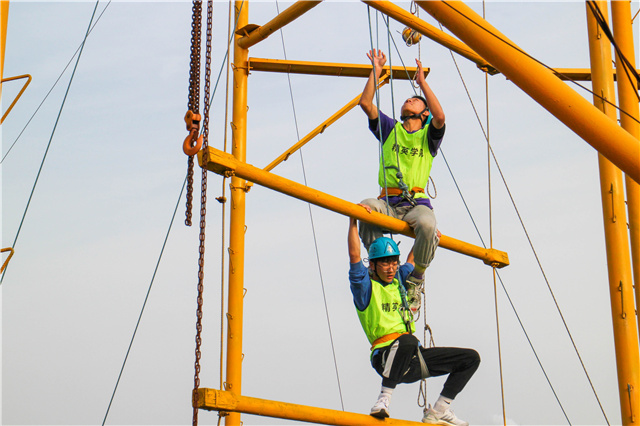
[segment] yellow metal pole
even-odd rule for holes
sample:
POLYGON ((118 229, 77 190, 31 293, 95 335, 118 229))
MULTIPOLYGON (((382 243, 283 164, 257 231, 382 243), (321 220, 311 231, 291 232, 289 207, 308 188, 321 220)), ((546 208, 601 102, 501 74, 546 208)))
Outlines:
MULTIPOLYGON (((335 63, 328 63, 308 61, 299 61, 272 59, 254 58, 249 58, 249 66, 251 71, 260 71, 304 74, 313 75, 343 76, 348 77, 363 77, 368 78, 371 72, 372 64, 360 65, 362 64, 335 63)), ((402 80, 415 79, 416 67, 393 66, 391 70, 393 74, 393 79, 402 80)), ((391 71, 388 66, 382 69, 387 73, 391 71)), ((428 73, 430 70, 426 67, 424 70, 428 73)))
MULTIPOLYGON (((3 80, 3 75, 5 52, 7 27, 8 23, 9 1, 7 0, 0 0, 0 80, 3 80)), ((2 92, 2 84, 0 81, 0 99, 2 92)))
MULTIPOLYGON (((626 175, 625 178, 630 239, 635 292, 636 306, 640 310, 640 186, 626 175)), ((640 119, 640 112, 637 95, 638 91, 638 83, 634 77, 628 78, 623 71, 621 59, 616 52, 616 63, 620 74, 617 82, 619 97, 619 107, 628 114, 620 113, 621 125, 632 135, 640 140, 640 126, 636 120, 640 119)), ((616 42, 621 52, 635 69, 636 63, 633 34, 631 19, 631 1, 612 1, 612 8, 613 28, 616 42)), ((636 315, 638 328, 640 331, 640 315, 636 315)))
POLYGON ((385 419, 379 419, 368 415, 301 405, 242 396, 233 393, 214 389, 199 388, 199 408, 227 412, 239 412, 262 416, 299 421, 329 425, 352 426, 378 426, 383 425, 398 426, 423 425, 423 423, 389 418, 385 419))
POLYGON ((262 26, 256 27, 252 27, 242 28, 245 27, 238 24, 238 29, 236 33, 245 36, 238 40, 238 45, 243 48, 246 49, 265 39, 273 33, 296 19, 322 2, 320 1, 311 1, 305 0, 303 1, 298 1, 278 15, 270 21, 262 26))
MULTIPOLYGON (((226 389, 241 395, 242 359, 244 270, 245 224, 245 210, 246 182, 238 176, 231 177, 230 203, 229 268, 227 350, 226 389)), ((246 162, 247 99, 248 71, 247 61, 248 57, 248 50, 237 45, 240 36, 236 34, 235 39, 233 75, 233 86, 232 137, 232 155, 236 160, 246 162)), ((248 1, 239 1, 235 2, 235 14, 238 27, 242 27, 248 23, 248 1)), ((225 419, 225 425, 232 426, 239 426, 241 422, 240 413, 230 413, 225 419)))
POLYGON ((393 3, 389 1, 370 0, 363 0, 364 3, 389 16, 399 22, 415 30, 421 34, 446 47, 475 63, 482 70, 488 72, 493 75, 499 72, 479 55, 465 44, 435 27, 422 20, 393 3))
POLYGON ((476 52, 488 61, 510 80, 607 158, 624 171, 636 182, 640 182, 640 141, 609 119, 580 95, 556 77, 554 73, 527 55, 511 41, 462 2, 454 1, 416 1, 419 5, 444 25, 476 52))
MULTIPOLYGON (((360 94, 318 126, 308 134, 264 168, 265 171, 270 171, 279 164, 285 161, 294 153, 319 134, 323 133, 325 129, 347 113, 356 106, 359 102, 361 95, 360 94)), ((388 82, 389 74, 384 74, 380 79, 378 86, 379 88, 388 82)))
MULTIPOLYGON (((209 146, 207 150, 203 150, 198 153, 200 166, 221 175, 232 175, 246 179, 269 188, 335 212, 377 225, 394 233, 415 237, 413 231, 406 222, 377 212, 368 213, 361 207, 349 202, 289 180, 240 161, 233 156, 209 146)), ((477 246, 443 235, 440 240, 440 247, 483 260, 485 264, 501 267, 507 266, 509 262, 507 253, 493 249, 487 249, 477 246)))
MULTIPOLYGON (((619 169, 600 154, 599 163, 604 224, 612 315, 618 378, 622 425, 630 425, 636 423, 640 414, 640 378, 639 374, 640 358, 635 317, 629 249, 622 175, 619 169)), ((588 34, 594 93, 615 104, 615 93, 612 75, 611 50, 610 43, 599 28, 588 3, 587 14, 588 34)), ((600 108, 614 124, 616 120, 616 110, 610 105, 594 95, 594 104, 600 108)), ((608 16, 606 1, 589 2, 598 5, 604 16, 608 16)))

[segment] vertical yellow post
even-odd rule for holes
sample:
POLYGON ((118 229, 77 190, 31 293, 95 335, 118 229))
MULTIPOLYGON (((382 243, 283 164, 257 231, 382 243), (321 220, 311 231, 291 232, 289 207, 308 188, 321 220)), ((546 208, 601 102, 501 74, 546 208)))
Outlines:
MULTIPOLYGON (((5 55, 6 37, 8 21, 9 4, 9 0, 0 0, 0 80, 3 78, 4 60, 5 55)), ((0 98, 2 93, 2 83, 0 83, 0 98)))
MULTIPOLYGON (((229 277, 228 306, 226 389, 241 396, 243 312, 245 225, 245 196, 246 180, 234 176, 231 179, 230 218, 229 277)), ((247 70, 248 50, 237 45, 241 35, 235 35, 234 52, 233 83, 232 142, 232 155, 241 162, 246 162, 247 97, 248 69, 247 70)), ((238 29, 248 24, 248 1, 235 1, 235 13, 238 29)), ((225 419, 225 425, 240 426, 240 414, 232 412, 225 419)))
MULTIPOLYGON (((631 249, 636 305, 640 310, 640 186, 625 174, 625 180, 627 199, 627 204, 631 249)), ((640 117, 640 109, 636 95, 638 90, 637 82, 634 77, 629 78, 623 71, 622 61, 616 51, 617 82, 619 97, 619 107, 628 114, 620 113, 621 127, 640 140, 640 125, 637 121, 640 117)), ((636 63, 631 15, 631 1, 612 1, 613 30, 617 44, 621 52, 635 69, 636 63)), ((636 315, 638 328, 640 331, 640 315, 636 315)), ((640 161, 640 152, 638 152, 638 161, 640 161)))
MULTIPOLYGON (((624 425, 638 424, 640 412, 639 396, 640 376, 639 378, 640 359, 635 317, 630 259, 623 186, 622 172, 599 153, 599 163, 603 212, 611 301, 622 423, 624 425)), ((587 3, 587 22, 592 74, 593 92, 598 95, 615 104, 615 97, 610 43, 599 27, 590 8, 587 3)), ((594 104, 602 110, 611 120, 616 120, 616 112, 613 106, 594 96, 594 104)), ((598 6, 606 18, 608 14, 606 1, 592 2, 598 6)))

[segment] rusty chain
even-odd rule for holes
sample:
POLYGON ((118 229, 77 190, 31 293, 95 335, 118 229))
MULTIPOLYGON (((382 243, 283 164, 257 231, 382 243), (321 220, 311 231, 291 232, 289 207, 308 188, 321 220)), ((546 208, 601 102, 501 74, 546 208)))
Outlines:
MULTIPOLYGON (((202 317, 203 294, 204 286, 204 265, 205 243, 206 217, 207 187, 207 169, 202 167, 201 190, 200 227, 199 240, 198 279, 197 313, 196 329, 195 368, 194 380, 193 403, 194 410, 193 415, 193 426, 197 426, 198 420, 198 389, 200 384, 199 373, 200 372, 202 317)), ((203 149, 208 148, 209 124, 209 113, 210 105, 209 101, 210 91, 211 58, 212 42, 212 26, 213 0, 208 0, 207 5, 207 18, 205 68, 203 126, 203 149)))
MULTIPOLYGON (((188 100, 188 110, 197 115, 199 110, 200 74, 201 27, 202 7, 202 1, 194 0, 192 8, 191 52, 190 57, 189 91, 188 100)), ((192 222, 193 178, 194 160, 193 156, 188 156, 188 163, 187 189, 186 200, 186 213, 185 224, 190 227, 192 222)))

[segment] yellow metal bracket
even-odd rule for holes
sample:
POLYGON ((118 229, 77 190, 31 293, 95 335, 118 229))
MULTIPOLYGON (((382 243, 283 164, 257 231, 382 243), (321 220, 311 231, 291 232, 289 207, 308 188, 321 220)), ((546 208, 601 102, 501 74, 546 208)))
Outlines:
POLYGON ((2 266, 0 269, 0 273, 2 273, 7 266, 10 260, 14 254, 14 249, 10 247, 8 248, 4 248, 0 250, 0 252, 4 253, 5 252, 10 251, 10 253, 9 255, 2 265, 2 266))
POLYGON ((0 124, 2 124, 6 118, 26 89, 32 80, 31 74, 22 75, 3 79, 2 78, 1 83, 15 80, 27 78, 26 82, 14 100, 8 108, 0 121, 0 124))
POLYGON ((351 413, 342 411, 268 400, 237 395, 232 392, 206 388, 198 388, 198 408, 222 412, 236 412, 275 418, 329 425, 350 426, 357 425, 362 426, 399 425, 422 425, 423 423, 390 418, 378 419, 367 414, 351 413))

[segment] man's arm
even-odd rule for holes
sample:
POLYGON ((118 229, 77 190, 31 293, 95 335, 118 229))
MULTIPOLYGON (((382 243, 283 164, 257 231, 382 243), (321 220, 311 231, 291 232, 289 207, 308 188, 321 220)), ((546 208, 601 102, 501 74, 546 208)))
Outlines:
POLYGON ((348 234, 348 248, 350 263, 358 263, 361 259, 361 248, 360 239, 358 233, 357 224, 357 220, 351 217, 350 218, 348 234))
POLYGON ((367 53, 367 56, 373 64, 373 67, 362 94, 359 103, 360 106, 371 121, 379 117, 377 107, 373 102, 376 86, 382 73, 384 64, 386 63, 386 57, 381 50, 376 51, 375 49, 367 53))
POLYGON ((432 120, 431 123, 435 128, 440 129, 445 125, 445 114, 437 98, 426 81, 421 62, 416 58, 417 69, 418 67, 416 81, 420 87, 428 104, 429 110, 432 116, 432 120))

